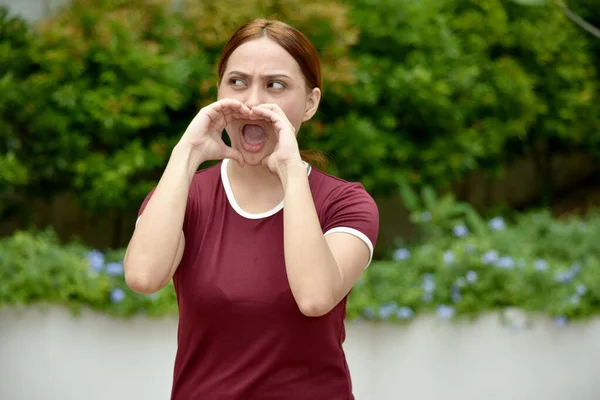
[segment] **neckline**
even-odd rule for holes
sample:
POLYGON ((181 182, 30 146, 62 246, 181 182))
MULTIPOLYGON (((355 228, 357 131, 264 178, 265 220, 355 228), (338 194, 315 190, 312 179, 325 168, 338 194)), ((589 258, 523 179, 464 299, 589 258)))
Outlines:
MULTIPOLYGON (((284 206, 284 202, 283 200, 273 208, 267 211, 260 213, 251 213, 243 210, 236 200, 229 180, 227 167, 231 159, 223 159, 221 166, 221 180, 229 203, 236 213, 245 218, 250 219, 263 219, 271 216, 282 210, 284 206)), ((303 162, 307 167, 307 175, 310 175, 312 168, 307 162, 303 161, 303 162)))

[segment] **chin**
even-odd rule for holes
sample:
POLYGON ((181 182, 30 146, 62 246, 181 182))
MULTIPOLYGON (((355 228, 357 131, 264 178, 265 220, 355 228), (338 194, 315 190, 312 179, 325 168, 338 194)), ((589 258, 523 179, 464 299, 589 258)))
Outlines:
POLYGON ((261 151, 259 152, 250 152, 244 151, 242 148, 241 152, 244 158, 245 164, 247 166, 262 166, 262 162, 264 158, 270 154, 270 152, 261 151))
POLYGON ((263 157, 258 157, 254 154, 250 155, 246 154, 243 154, 245 163, 245 166, 251 167, 262 166, 262 161, 263 157))

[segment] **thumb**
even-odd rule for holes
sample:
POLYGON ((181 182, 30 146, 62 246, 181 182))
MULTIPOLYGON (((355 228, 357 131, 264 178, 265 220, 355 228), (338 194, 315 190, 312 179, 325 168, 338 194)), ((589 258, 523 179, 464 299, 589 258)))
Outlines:
POLYGON ((226 158, 229 158, 237 161, 240 165, 240 166, 244 166, 245 162, 244 158, 241 152, 237 150, 228 147, 226 151, 226 158))
POLYGON ((266 168, 269 168, 269 164, 270 156, 269 154, 268 156, 264 157, 261 162, 261 165, 266 168))

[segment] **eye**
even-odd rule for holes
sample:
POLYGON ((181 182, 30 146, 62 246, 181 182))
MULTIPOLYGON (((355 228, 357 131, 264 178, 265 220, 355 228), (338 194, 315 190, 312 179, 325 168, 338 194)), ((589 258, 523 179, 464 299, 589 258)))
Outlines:
POLYGON ((230 85, 237 87, 245 87, 245 84, 241 79, 237 78, 231 78, 229 81, 230 85))
POLYGON ((269 83, 269 87, 274 88, 272 89, 280 90, 285 88, 285 84, 283 82, 277 81, 273 81, 269 83))

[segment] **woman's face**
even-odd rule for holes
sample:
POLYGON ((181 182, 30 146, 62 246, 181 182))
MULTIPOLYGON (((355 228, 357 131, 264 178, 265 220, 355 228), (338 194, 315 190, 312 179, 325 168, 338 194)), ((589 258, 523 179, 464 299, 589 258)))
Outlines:
MULTIPOLYGON (((239 100, 250 108, 262 104, 278 104, 298 133, 302 123, 310 119, 316 112, 320 99, 320 90, 316 88, 311 90, 307 88, 302 71, 293 57, 274 41, 268 38, 261 38, 246 42, 237 48, 230 56, 218 90, 218 99, 229 98, 239 100)), ((259 165, 262 159, 273 152, 277 139, 270 123, 266 121, 234 120, 226 128, 232 147, 241 151, 248 165, 259 165)))

